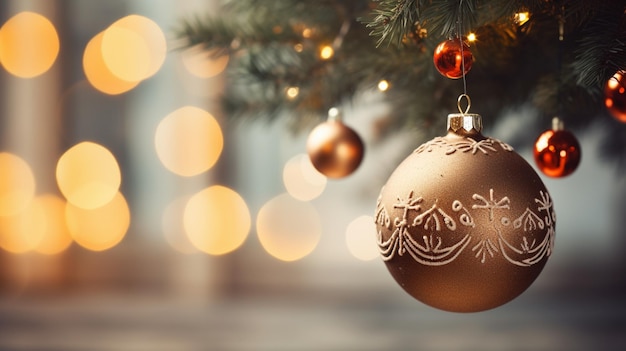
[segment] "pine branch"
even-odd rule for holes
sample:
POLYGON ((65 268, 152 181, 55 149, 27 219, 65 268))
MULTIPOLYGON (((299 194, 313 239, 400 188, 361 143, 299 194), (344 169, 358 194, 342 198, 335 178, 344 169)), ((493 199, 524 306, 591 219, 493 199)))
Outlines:
POLYGON ((378 37, 377 46, 381 46, 385 41, 389 44, 400 45, 404 39, 412 30, 414 25, 418 22, 419 10, 419 4, 418 0, 376 0, 379 4, 374 11, 375 17, 365 26, 369 28, 373 28, 370 34, 375 37, 378 37))
POLYGON ((626 16, 624 16, 624 5, 617 2, 600 8, 595 16, 581 31, 579 44, 575 51, 575 60, 572 65, 572 70, 577 77, 577 83, 583 86, 596 96, 601 94, 605 82, 616 72, 626 68, 626 16))
MULTIPOLYGON (((466 77, 468 89, 474 103, 472 110, 484 116, 490 122, 517 106, 531 104, 540 114, 536 127, 537 131, 545 129, 554 115, 561 115, 572 128, 586 128, 598 115, 609 118, 598 98, 603 84, 616 70, 626 68, 626 1, 544 0, 326 0, 307 2, 295 0, 235 0, 224 3, 217 17, 186 20, 177 33, 187 46, 201 45, 208 49, 217 49, 231 54, 224 107, 230 119, 276 121, 282 114, 285 123, 295 130, 302 130, 326 118, 327 108, 348 103, 361 91, 373 89, 382 78, 390 82, 392 88, 385 92, 386 100, 392 107, 385 121, 385 130, 391 132, 398 128, 420 129, 420 135, 427 137, 442 134, 447 113, 456 112, 456 98, 462 91, 461 81, 443 78, 435 69, 432 60, 433 47, 450 36, 466 35, 471 29, 479 39, 470 46, 476 62, 466 77), (527 10, 531 19, 523 24, 514 22, 514 13, 527 10), (334 47, 334 56, 323 60, 319 55, 319 49, 326 45, 334 47), (299 88, 299 94, 286 95, 286 90, 299 88), (559 23, 563 23, 563 41, 559 40, 559 23)), ((612 129, 626 129, 623 125, 611 125, 612 129)))

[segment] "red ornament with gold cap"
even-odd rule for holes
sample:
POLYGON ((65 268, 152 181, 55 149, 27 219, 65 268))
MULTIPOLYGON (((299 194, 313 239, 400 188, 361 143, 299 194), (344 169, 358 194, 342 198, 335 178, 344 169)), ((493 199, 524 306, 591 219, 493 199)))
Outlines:
POLYGON ((557 116, 552 120, 553 128, 543 132, 536 140, 533 151, 534 158, 537 166, 542 172, 548 176, 558 178, 568 176, 576 170, 581 160, 581 147, 576 137, 569 131, 564 129, 564 124, 557 116))
POLYGON ((480 115, 469 113, 469 97, 464 94, 459 97, 459 114, 449 114, 447 135, 435 138, 421 145, 396 168, 382 189, 377 202, 375 216, 378 246, 383 260, 392 276, 405 291, 418 300, 435 308, 457 312, 475 312, 495 308, 510 301, 525 291, 539 275, 552 252, 555 235, 555 213, 551 197, 541 179, 529 164, 507 144, 499 140, 481 135, 482 121, 480 115), (460 105, 463 98, 467 98, 467 108, 463 112, 460 105))
POLYGON ((471 68, 474 61, 473 55, 466 40, 459 38, 454 38, 441 42, 435 49, 433 55, 433 63, 438 72, 444 76, 451 79, 458 79, 463 77, 471 68))

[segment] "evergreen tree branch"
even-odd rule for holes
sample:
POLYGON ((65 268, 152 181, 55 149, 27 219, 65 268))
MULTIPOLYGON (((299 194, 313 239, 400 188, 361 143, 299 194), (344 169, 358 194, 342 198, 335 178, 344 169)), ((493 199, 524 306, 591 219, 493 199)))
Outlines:
POLYGON ((593 94, 598 95, 602 92, 605 83, 615 72, 626 69, 626 19, 624 6, 615 6, 617 2, 608 6, 599 8, 598 12, 581 31, 578 46, 574 51, 575 59, 572 65, 572 71, 577 77, 577 83, 585 87, 593 94))
MULTIPOLYGON (((294 131, 306 128, 326 118, 328 108, 348 103, 361 91, 374 89, 381 79, 388 80, 392 87, 384 93, 391 108, 384 127, 389 131, 398 128, 417 128, 425 138, 442 133, 447 113, 456 112, 456 97, 463 91, 459 81, 443 78, 434 68, 432 57, 434 46, 451 36, 474 32, 479 39, 470 46, 476 62, 466 77, 468 90, 477 111, 490 121, 521 105, 532 105, 539 113, 535 132, 549 127, 551 118, 559 114, 572 128, 586 128, 597 115, 609 118, 599 98, 604 83, 615 71, 626 69, 626 0, 554 0, 319 0, 311 3, 297 0, 234 0, 225 2, 216 17, 187 19, 176 33, 185 42, 183 47, 200 45, 207 49, 231 54, 224 105, 228 117, 233 119, 274 121, 282 115, 294 131), (333 46, 334 55, 326 60, 319 57, 319 49, 326 45, 333 46), (531 16, 525 24, 514 22, 514 14, 526 10, 531 16), (563 40, 559 41, 559 25, 564 22, 563 40), (299 89, 299 94, 285 94, 291 88, 299 89)), ((606 127, 621 130, 625 125, 606 127)))
POLYGON ((378 5, 374 11, 375 17, 365 26, 374 29, 369 33, 373 36, 378 37, 377 46, 381 46, 385 41, 389 44, 400 45, 406 35, 412 31, 413 27, 418 20, 419 14, 419 0, 377 0, 378 5))

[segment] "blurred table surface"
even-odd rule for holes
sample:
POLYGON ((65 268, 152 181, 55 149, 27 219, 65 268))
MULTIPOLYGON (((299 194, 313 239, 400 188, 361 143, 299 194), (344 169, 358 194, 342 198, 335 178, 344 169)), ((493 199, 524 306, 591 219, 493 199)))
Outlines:
POLYGON ((303 294, 287 295, 255 294, 214 298, 186 298, 148 294, 92 294, 4 297, 0 302, 0 350, 62 350, 66 351, 157 350, 481 350, 626 350, 626 298, 620 293, 581 295, 564 293, 548 295, 530 292, 508 304, 493 310, 479 313, 461 314, 438 311, 411 299, 402 292, 383 295, 376 296, 366 292, 362 294, 303 294))

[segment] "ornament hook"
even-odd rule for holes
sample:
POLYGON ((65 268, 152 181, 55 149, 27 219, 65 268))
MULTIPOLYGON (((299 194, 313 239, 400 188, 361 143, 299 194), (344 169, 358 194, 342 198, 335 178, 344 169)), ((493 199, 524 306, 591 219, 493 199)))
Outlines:
POLYGON ((463 115, 467 114, 469 112, 471 105, 471 101, 470 96, 464 93, 464 94, 459 95, 457 102, 457 106, 460 113, 463 115), (462 104, 462 100, 464 99, 464 97, 467 102, 467 105, 463 111, 462 104))

